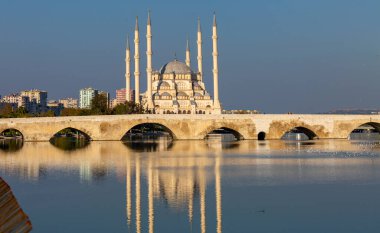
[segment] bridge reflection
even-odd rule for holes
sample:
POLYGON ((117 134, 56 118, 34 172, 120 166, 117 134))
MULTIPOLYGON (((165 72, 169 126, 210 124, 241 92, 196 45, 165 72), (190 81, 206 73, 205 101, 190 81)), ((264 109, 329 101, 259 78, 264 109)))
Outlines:
MULTIPOLYGON (((248 173, 253 173, 256 178, 264 181, 268 177, 282 176, 278 178, 287 182, 299 181, 301 176, 311 180, 323 180, 328 173, 332 173, 341 166, 346 167, 360 163, 366 164, 380 163, 380 161, 357 156, 358 151, 362 153, 367 149, 366 145, 355 143, 345 140, 323 140, 302 142, 266 141, 240 141, 225 143, 215 142, 200 141, 177 141, 173 143, 156 146, 149 152, 138 150, 131 145, 125 145, 120 142, 92 142, 87 146, 79 150, 62 150, 47 142, 35 143, 25 143, 21 149, 11 153, 0 150, 0 169, 3 174, 19 175, 22 179, 37 180, 55 170, 66 171, 72 174, 77 174, 81 182, 101 181, 114 174, 121 180, 125 181, 125 208, 126 224, 135 232, 154 232, 157 224, 156 217, 158 213, 157 205, 163 202, 169 209, 186 212, 189 226, 197 232, 205 232, 212 226, 206 226, 211 222, 209 218, 215 218, 215 232, 223 232, 223 179, 222 168, 227 166, 235 172, 229 175, 229 179, 244 180, 248 173), (346 160, 335 155, 337 151, 348 152, 344 156, 356 155, 356 160, 346 160), (285 168, 296 165, 297 169, 290 171, 283 177, 284 173, 278 172, 278 168, 285 168), (312 159, 307 155, 311 151, 313 156, 317 153, 323 154, 312 159), (213 209, 205 207, 213 205, 213 209)), ((380 151, 380 143, 372 143, 367 151, 380 151)), ((345 175, 354 177, 359 174, 351 171, 345 175)))
MULTIPOLYGON (((125 165, 138 156, 143 155, 149 155, 144 157, 144 166, 146 158, 153 157, 152 159, 157 160, 164 164, 177 158, 179 162, 188 164, 202 169, 200 161, 203 159, 205 164, 209 163, 214 164, 212 155, 216 153, 221 153, 225 155, 233 155, 228 157, 227 161, 247 166, 246 162, 258 164, 264 163, 281 164, 295 162, 284 158, 288 155, 300 160, 306 153, 315 151, 321 153, 351 152, 353 153, 362 152, 366 150, 380 150, 379 142, 369 142, 338 140, 323 140, 299 142, 297 141, 283 141, 279 140, 273 141, 239 141, 226 143, 214 142, 209 142, 201 140, 193 141, 176 141, 172 143, 156 146, 149 152, 137 149, 132 145, 126 145, 120 142, 92 142, 87 146, 78 150, 62 150, 52 145, 48 142, 25 142, 17 151, 0 150, 0 168, 2 172, 13 174, 18 174, 24 179, 38 180, 40 176, 46 176, 49 170, 56 170, 79 171, 81 179, 88 180, 97 177, 106 176, 108 170, 115 171, 117 175, 125 174, 125 165), (193 157, 197 157, 196 163, 187 160, 193 157), (273 156, 273 151, 278 151, 278 156, 273 156), (255 158, 246 159, 245 155, 255 158), (298 153, 300 157, 295 157, 298 153)), ((329 161, 319 158, 307 162, 331 162, 340 158, 331 157, 329 161)))

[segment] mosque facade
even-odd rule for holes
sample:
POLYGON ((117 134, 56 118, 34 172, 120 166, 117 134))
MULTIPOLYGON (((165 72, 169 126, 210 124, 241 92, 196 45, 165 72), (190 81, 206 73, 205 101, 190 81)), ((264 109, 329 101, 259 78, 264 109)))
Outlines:
MULTIPOLYGON (((202 40, 202 34, 200 21, 198 17, 197 46, 197 62, 198 68, 196 72, 191 69, 191 58, 189 44, 187 40, 186 57, 185 63, 175 59, 162 66, 159 70, 153 70, 152 65, 152 27, 150 13, 148 14, 146 40, 146 66, 147 89, 145 93, 140 94, 140 53, 139 49, 140 43, 138 19, 137 17, 134 34, 134 66, 135 102, 142 105, 150 112, 156 114, 221 114, 222 108, 219 100, 218 79, 218 42, 216 16, 214 15, 212 40, 213 44, 213 72, 214 98, 211 97, 205 86, 203 73, 202 40)), ((131 51, 128 38, 126 52, 126 100, 131 101, 129 92, 131 89, 131 51)))

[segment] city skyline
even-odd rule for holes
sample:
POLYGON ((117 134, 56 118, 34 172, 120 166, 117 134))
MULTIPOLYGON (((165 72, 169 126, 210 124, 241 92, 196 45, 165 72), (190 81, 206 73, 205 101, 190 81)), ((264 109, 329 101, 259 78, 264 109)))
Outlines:
MULTIPOLYGON (((378 52, 380 47, 380 32, 376 27, 380 19, 375 10, 380 4, 374 0, 359 5, 352 1, 340 1, 336 0, 313 3, 282 1, 257 1, 253 3, 246 1, 238 1, 234 9, 228 8, 228 2, 208 3, 197 1, 190 3, 180 3, 169 1, 160 4, 150 1, 137 5, 128 2, 117 1, 111 4, 106 4, 96 1, 79 3, 72 9, 73 3, 68 2, 55 5, 47 1, 36 3, 24 3, 25 9, 20 7, 19 3, 0 3, 2 19, 0 25, 6 35, 0 38, 0 75, 3 81, 0 92, 3 96, 18 90, 35 88, 47 90, 51 99, 58 99, 70 96, 77 98, 79 89, 89 85, 113 93, 124 86, 124 57, 127 33, 132 37, 135 17, 140 15, 141 27, 145 24, 147 12, 150 8, 154 19, 153 69, 157 70, 168 61, 173 59, 175 52, 181 61, 185 61, 186 35, 189 35, 190 49, 194 55, 196 48, 196 19, 200 16, 204 32, 204 67, 207 86, 212 86, 211 36, 212 14, 215 9, 219 20, 220 78, 220 99, 225 109, 257 109, 264 112, 277 113, 289 112, 306 113, 324 112, 339 108, 379 108, 376 86, 380 84, 380 57, 378 52), (180 14, 177 10, 171 15, 167 15, 163 9, 171 12, 175 9, 181 9, 180 14)), ((146 90, 146 77, 142 71, 141 90, 146 90)), ((141 67, 145 67, 145 59, 141 58, 141 67)), ((191 63, 196 65, 196 58, 192 57, 191 63)), ((146 33, 142 27, 142 36, 146 33)))

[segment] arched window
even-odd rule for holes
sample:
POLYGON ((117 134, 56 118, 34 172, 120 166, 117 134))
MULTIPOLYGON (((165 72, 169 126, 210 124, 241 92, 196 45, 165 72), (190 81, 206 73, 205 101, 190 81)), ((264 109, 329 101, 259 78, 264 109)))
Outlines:
POLYGON ((173 98, 172 97, 169 93, 165 92, 161 95, 161 99, 169 100, 173 98))
POLYGON ((162 90, 166 90, 170 89, 170 87, 169 83, 165 82, 162 82, 160 85, 160 89, 162 90))
POLYGON ((180 92, 177 94, 177 98, 180 100, 184 100, 189 99, 188 95, 184 92, 180 92))

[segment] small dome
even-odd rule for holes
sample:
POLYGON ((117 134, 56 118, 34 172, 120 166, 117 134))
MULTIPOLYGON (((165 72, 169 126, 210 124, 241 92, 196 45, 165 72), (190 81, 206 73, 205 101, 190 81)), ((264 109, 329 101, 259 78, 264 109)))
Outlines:
POLYGON ((168 74, 172 73, 179 74, 191 74, 192 72, 189 66, 188 66, 184 63, 177 60, 175 60, 168 63, 161 68, 160 71, 161 74, 168 74))
POLYGON ((170 87, 169 83, 165 82, 163 82, 160 84, 160 88, 170 88, 170 87))
POLYGON ((160 96, 166 96, 171 97, 171 95, 169 93, 165 92, 160 96))
POLYGON ((187 94, 183 92, 180 92, 176 95, 179 96, 187 96, 185 97, 189 96, 187 94))

